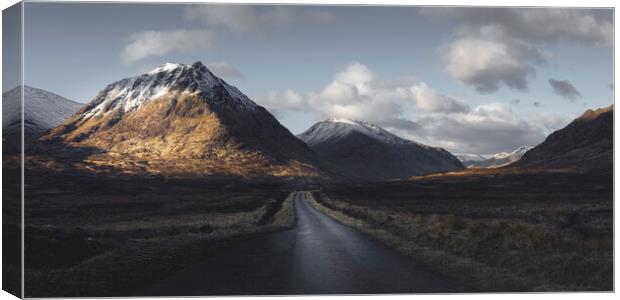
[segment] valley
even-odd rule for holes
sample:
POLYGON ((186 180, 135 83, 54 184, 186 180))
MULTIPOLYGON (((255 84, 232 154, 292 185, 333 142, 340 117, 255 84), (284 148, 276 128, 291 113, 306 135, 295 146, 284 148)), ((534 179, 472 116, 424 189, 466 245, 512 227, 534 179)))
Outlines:
MULTIPOLYGON (((328 117, 295 136, 268 111, 198 62, 190 65, 165 64, 146 73, 111 83, 74 114, 45 120, 40 111, 30 111, 27 116, 42 129, 32 134, 23 158, 15 151, 4 151, 4 242, 20 243, 20 171, 24 167, 25 283, 27 297, 75 297, 150 295, 195 295, 363 293, 424 293, 478 291, 509 292, 555 291, 607 291, 613 289, 613 107, 589 110, 533 147, 525 146, 487 158, 477 155, 456 156, 446 150, 406 139, 367 121, 328 117), (471 166, 466 159, 473 157, 483 164, 471 166), (201 276, 218 283, 207 286, 201 276)), ((20 126, 8 127, 5 136, 19 136, 20 126)), ((13 139, 4 138, 6 149, 20 149, 13 139)), ((18 262, 20 253, 8 253, 11 261, 18 262)), ((4 272, 16 272, 18 265, 11 265, 4 272)))
POLYGON ((103 180, 99 177, 47 178, 36 182, 50 182, 49 186, 32 186, 25 211, 27 221, 26 282, 31 295, 79 296, 176 295, 218 295, 324 293, 356 293, 476 291, 515 292, 538 291, 600 291, 611 289, 613 225, 612 181, 608 174, 584 176, 573 173, 475 174, 465 175, 424 176, 400 182, 348 183, 305 186, 268 182, 221 182, 181 179, 167 181, 131 178, 103 180), (401 279, 384 281, 387 275, 377 276, 379 267, 389 267, 401 279), (395 259, 409 261, 410 266, 398 272, 388 262, 395 259), (332 225, 305 230, 306 223, 318 218, 332 225), (348 244, 348 239, 361 234, 367 242, 348 244), (363 270, 345 266, 357 260, 365 262, 363 270), (365 243, 390 250, 363 250, 365 243), (295 262, 306 264, 314 271, 307 273, 295 262), (304 197, 294 191, 308 189, 304 197), (310 208, 317 217, 305 216, 310 208), (302 247, 305 240, 315 246, 302 247), (325 281, 330 276, 341 279, 325 281))

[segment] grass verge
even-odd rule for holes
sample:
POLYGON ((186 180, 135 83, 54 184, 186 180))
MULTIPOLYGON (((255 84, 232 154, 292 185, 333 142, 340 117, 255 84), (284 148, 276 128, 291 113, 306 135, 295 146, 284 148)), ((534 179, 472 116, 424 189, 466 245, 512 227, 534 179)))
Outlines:
POLYGON ((551 230, 541 225, 526 224, 517 220, 504 220, 494 219, 476 220, 456 217, 452 215, 440 215, 408 213, 376 208, 370 209, 366 207, 334 200, 321 193, 315 192, 310 202, 312 206, 344 224, 356 228, 377 239, 404 254, 412 257, 439 272, 462 282, 479 291, 515 292, 538 291, 562 291, 605 290, 612 286, 609 275, 613 266, 610 256, 605 255, 605 241, 581 241, 574 239, 559 240, 558 236, 551 230))
MULTIPOLYGON (((98 235, 114 236, 116 234, 131 237, 120 241, 121 246, 107 248, 100 253, 72 266, 63 266, 44 264, 26 270, 26 297, 109 297, 130 296, 156 282, 192 264, 203 260, 215 251, 226 246, 235 239, 248 235, 266 233, 290 228, 294 226, 293 193, 278 201, 271 201, 252 211, 233 212, 225 214, 218 213, 216 218, 204 213, 202 221, 192 218, 186 218, 186 222, 173 222, 168 219, 153 219, 149 222, 126 222, 112 226, 98 227, 98 235)), ((89 234, 93 234, 97 230, 90 228, 89 234)), ((60 233, 54 232, 52 238, 58 237, 60 233)))

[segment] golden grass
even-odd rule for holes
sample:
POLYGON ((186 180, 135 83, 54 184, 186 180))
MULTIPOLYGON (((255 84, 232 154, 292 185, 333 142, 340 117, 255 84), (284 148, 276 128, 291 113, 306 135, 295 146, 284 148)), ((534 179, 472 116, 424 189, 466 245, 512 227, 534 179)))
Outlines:
MULTIPOLYGON (((91 154, 85 159, 75 162, 75 167, 80 170, 105 173, 115 171, 127 174, 161 175, 172 177, 225 175, 243 177, 273 176, 278 177, 318 177, 323 173, 313 165, 295 160, 282 161, 267 156, 262 152, 241 143, 236 136, 245 134, 232 132, 230 127, 225 126, 217 113, 213 111, 208 102, 196 95, 183 92, 175 93, 152 100, 136 111, 127 113, 119 119, 115 111, 83 120, 73 117, 63 124, 53 129, 50 134, 42 138, 42 143, 58 138, 68 147, 106 150, 91 154)), ((42 166, 50 165, 45 161, 42 166)), ((57 153, 62 156, 67 153, 57 153)))

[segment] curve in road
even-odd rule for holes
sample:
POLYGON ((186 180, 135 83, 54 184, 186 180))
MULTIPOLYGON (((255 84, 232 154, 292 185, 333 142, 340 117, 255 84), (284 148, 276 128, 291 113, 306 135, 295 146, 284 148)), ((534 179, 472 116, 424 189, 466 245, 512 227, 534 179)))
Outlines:
POLYGON ((462 285, 432 272, 415 261, 394 251, 365 235, 332 219, 309 205, 306 192, 297 192, 294 200, 297 223, 294 228, 286 231, 238 239, 203 262, 185 269, 150 288, 140 295, 179 296, 222 295, 283 295, 306 294, 366 294, 389 293, 445 293, 462 292, 468 290, 462 285))

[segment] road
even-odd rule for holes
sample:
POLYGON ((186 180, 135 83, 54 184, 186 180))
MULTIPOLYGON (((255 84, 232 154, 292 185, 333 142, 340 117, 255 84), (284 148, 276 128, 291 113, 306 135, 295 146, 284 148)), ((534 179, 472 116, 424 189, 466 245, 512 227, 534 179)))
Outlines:
POLYGON ((297 223, 294 228, 286 231, 248 237, 234 241, 231 245, 211 256, 208 260, 183 270, 162 281, 140 294, 145 295, 178 296, 221 295, 279 295, 302 294, 363 294, 386 293, 445 293, 467 291, 464 287, 425 268, 415 261, 396 252, 354 229, 341 224, 310 206, 307 201, 307 193, 300 192, 295 195, 295 208, 297 223))

